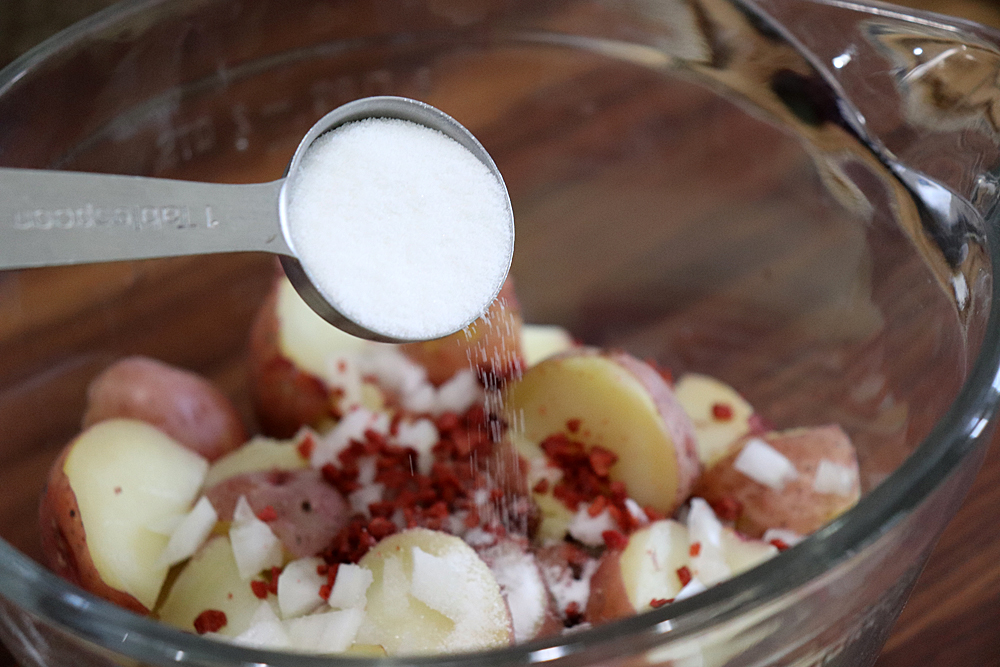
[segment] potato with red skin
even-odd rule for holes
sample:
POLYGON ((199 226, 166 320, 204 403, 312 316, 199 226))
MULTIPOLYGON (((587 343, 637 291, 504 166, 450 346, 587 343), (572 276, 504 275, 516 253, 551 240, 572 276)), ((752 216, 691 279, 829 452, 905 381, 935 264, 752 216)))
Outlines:
POLYGON ((86 534, 77 502, 69 481, 63 470, 66 457, 69 451, 67 446, 52 465, 40 505, 39 516, 41 549, 46 563, 53 572, 74 584, 98 596, 128 610, 144 615, 151 612, 132 595, 109 586, 102 578, 95 567, 87 546, 86 534))
POLYGON ((205 494, 223 521, 230 521, 239 498, 244 495, 251 508, 266 521, 285 548, 295 558, 313 556, 323 550, 349 522, 351 510, 341 493, 324 480, 320 471, 309 469, 279 470, 245 473, 231 477, 206 490, 205 494))
POLYGON ((284 277, 279 276, 257 314, 251 330, 248 357, 251 395, 261 430, 267 435, 277 438, 290 438, 304 425, 318 427, 335 417, 334 398, 321 378, 298 367, 283 351, 281 345, 281 323, 278 314, 278 299, 284 277))
POLYGON ((583 444, 590 452, 597 446, 609 451, 617 457, 608 472, 610 480, 624 482, 628 495, 643 507, 650 506, 663 515, 670 515, 687 499, 701 469, 696 448, 694 426, 676 398, 668 382, 651 366, 627 354, 582 347, 547 359, 527 370, 522 377, 509 383, 504 391, 504 416, 513 440, 521 455, 531 461, 536 455, 537 446, 555 434, 583 444))
POLYGON ((493 572, 501 588, 501 592, 511 612, 515 643, 559 634, 564 627, 559 615, 555 600, 545 584, 539 563, 530 549, 527 539, 508 535, 497 538, 496 544, 475 549, 493 572))
POLYGON ((186 514, 196 499, 208 468, 206 459, 144 421, 132 419, 108 419, 91 426, 71 441, 52 466, 40 506, 40 533, 44 558, 54 572, 87 590, 121 606, 140 613, 150 612, 168 573, 168 565, 160 560, 170 538, 149 529, 153 525, 186 514))
POLYGON ((248 437, 238 412, 227 396, 201 376, 147 357, 134 356, 122 359, 107 368, 90 383, 87 390, 87 407, 83 419, 84 429, 105 419, 130 418, 142 420, 158 428, 179 442, 211 461, 239 447, 248 437))
POLYGON ((790 530, 801 535, 808 535, 853 506, 860 497, 860 481, 856 451, 847 434, 837 424, 820 427, 796 429, 743 438, 735 444, 726 456, 704 472, 694 491, 694 495, 702 497, 715 507, 728 505, 737 508, 736 529, 748 536, 760 539, 768 528, 790 530), (795 467, 795 477, 777 489, 755 480, 739 470, 734 465, 746 445, 757 437, 790 461, 795 467), (820 493, 813 488, 817 470, 823 460, 842 467, 851 476, 845 493, 820 493))
POLYGON ((491 385, 513 377, 524 367, 521 339, 522 317, 512 281, 509 277, 502 287, 497 297, 486 313, 463 330, 439 339, 401 345, 401 349, 407 356, 427 370, 429 380, 436 385, 441 385, 459 371, 472 368, 491 385))

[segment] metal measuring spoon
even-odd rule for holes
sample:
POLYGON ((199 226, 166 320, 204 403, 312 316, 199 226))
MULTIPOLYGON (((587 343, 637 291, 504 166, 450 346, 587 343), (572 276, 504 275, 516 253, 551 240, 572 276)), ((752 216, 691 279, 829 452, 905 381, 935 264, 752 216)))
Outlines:
MULTIPOLYGON (((263 251, 279 255, 283 268, 300 295, 320 316, 346 332, 370 340, 397 343, 410 341, 362 326, 346 317, 310 279, 311 267, 302 265, 295 254, 287 226, 288 186, 308 149, 319 136, 341 125, 366 118, 393 118, 409 121, 437 130, 467 149, 492 172, 503 188, 510 225, 510 249, 513 245, 513 214, 500 173, 489 154, 469 131, 451 117, 430 105, 408 98, 383 96, 365 98, 343 105, 321 118, 302 139, 282 179, 264 184, 237 185, 195 182, 142 177, 28 169, 0 168, 0 270, 22 268, 238 251, 263 251)), ((504 274, 483 306, 484 312, 503 285, 504 274)))

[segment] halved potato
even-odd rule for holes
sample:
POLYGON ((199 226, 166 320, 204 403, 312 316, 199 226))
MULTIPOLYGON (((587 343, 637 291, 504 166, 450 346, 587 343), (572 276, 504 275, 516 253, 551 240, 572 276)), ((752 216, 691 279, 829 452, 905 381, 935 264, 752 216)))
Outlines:
POLYGON ((678 400, 694 424, 699 457, 704 467, 710 467, 727 454, 734 442, 751 431, 750 419, 754 412, 752 406, 732 387, 712 377, 699 374, 684 374, 675 385, 674 390, 678 400))
POLYGON ((190 632, 195 631, 194 621, 205 610, 219 610, 226 614, 227 624, 216 632, 223 635, 233 637, 246 630, 261 601, 253 592, 249 583, 241 578, 233 554, 232 546, 228 536, 218 535, 209 540, 184 566, 173 582, 165 598, 156 613, 161 621, 190 632))
POLYGON ((727 504, 738 509, 736 528, 748 536, 760 538, 768 528, 790 530, 801 535, 808 535, 854 505, 860 497, 860 477, 855 449, 848 436, 838 425, 804 428, 747 437, 737 442, 727 455, 704 472, 694 492, 716 507, 727 504))
POLYGON ((618 460, 610 469, 610 479, 624 481, 629 495, 643 506, 650 506, 668 516, 687 498, 700 470, 692 423, 679 404, 666 380, 649 365, 623 353, 602 353, 590 348, 581 348, 548 359, 529 369, 521 379, 510 383, 504 395, 504 413, 515 440, 537 443, 554 434, 563 434, 590 447, 599 446, 616 453, 618 460))
POLYGON ((357 643, 381 645, 389 655, 463 652, 510 645, 513 640, 512 620, 497 580, 484 561, 460 538, 441 532, 418 528, 397 533, 382 540, 363 557, 359 564, 373 572, 375 582, 368 588, 366 615, 356 639, 357 643))
POLYGON ((170 538, 149 528, 188 511, 196 498, 208 467, 208 461, 144 421, 124 419, 103 420, 84 431, 68 445, 51 470, 40 510, 42 548, 52 570, 95 594, 140 613, 148 613, 156 601, 169 568, 158 561, 170 538))
POLYGON ((87 407, 83 419, 84 428, 106 419, 119 418, 139 419, 155 426, 177 441, 212 461, 240 446, 248 438, 244 426, 236 409, 228 397, 206 379, 196 374, 147 357, 134 356, 122 359, 107 368, 90 383, 87 390, 87 407))

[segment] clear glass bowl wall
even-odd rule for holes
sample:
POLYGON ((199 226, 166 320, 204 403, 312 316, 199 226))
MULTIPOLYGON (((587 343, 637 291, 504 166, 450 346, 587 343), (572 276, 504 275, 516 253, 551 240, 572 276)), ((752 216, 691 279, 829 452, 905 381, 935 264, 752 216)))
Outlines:
MULTIPOLYGON (((858 444, 867 496, 856 509, 796 549, 691 601, 564 639, 454 662, 499 665, 548 660, 562 664, 789 665, 870 665, 937 535, 957 506, 977 467, 995 400, 997 333, 990 317, 992 246, 973 237, 967 247, 970 298, 961 311, 898 216, 907 205, 881 177, 860 167, 849 174, 867 208, 854 208, 839 195, 807 142, 750 101, 649 54, 664 43, 683 49, 673 3, 439 0, 312 2, 127 2, 52 40, 9 67, 0 85, 0 160, 5 166, 46 167, 226 182, 253 182, 279 178, 300 137, 325 111, 359 96, 401 94, 432 103, 467 125, 491 153, 506 179, 516 214, 517 247, 512 271, 527 321, 564 325, 586 343, 621 348, 680 372, 707 372, 735 385, 778 427, 839 422, 858 444)), ((87 381, 121 355, 142 353, 202 372, 231 394, 252 421, 244 386, 247 329, 274 276, 274 258, 245 254, 0 273, 0 537, 0 634, 24 665, 314 663, 310 660, 212 644, 122 612, 59 581, 40 568, 35 511, 48 466, 79 427, 87 381)), ((996 166, 995 144, 961 158, 961 184, 996 166)))

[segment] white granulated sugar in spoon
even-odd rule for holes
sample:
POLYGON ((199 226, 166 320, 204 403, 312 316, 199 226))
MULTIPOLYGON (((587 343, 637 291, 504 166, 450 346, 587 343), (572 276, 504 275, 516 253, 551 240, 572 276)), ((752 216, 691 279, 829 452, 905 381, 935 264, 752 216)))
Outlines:
POLYGON ((293 247, 303 265, 323 268, 309 277, 343 314, 360 325, 400 338, 413 339, 430 338, 461 329, 483 313, 498 290, 506 272, 512 250, 509 207, 504 186, 485 164, 454 140, 437 131, 407 120, 371 118, 342 125, 318 138, 305 155, 290 192, 288 225, 293 247))

